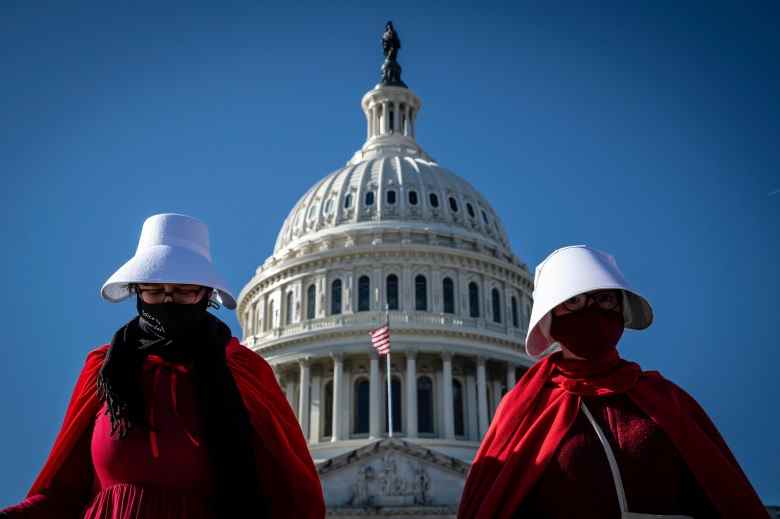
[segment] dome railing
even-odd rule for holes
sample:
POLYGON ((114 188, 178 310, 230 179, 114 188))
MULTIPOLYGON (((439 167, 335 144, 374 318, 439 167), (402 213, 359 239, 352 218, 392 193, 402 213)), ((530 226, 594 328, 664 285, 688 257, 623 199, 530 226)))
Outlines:
MULTIPOLYGON (((526 334, 526 330, 487 321, 482 318, 461 317, 456 315, 418 311, 390 311, 390 317, 391 327, 409 325, 425 328, 443 328, 455 330, 474 329, 483 329, 494 333, 508 335, 523 339, 526 334)), ((356 313, 335 315, 288 324, 258 333, 253 336, 256 342, 278 339, 328 329, 333 329, 341 327, 353 327, 369 329, 380 325, 385 321, 387 313, 383 311, 365 311, 356 313)))

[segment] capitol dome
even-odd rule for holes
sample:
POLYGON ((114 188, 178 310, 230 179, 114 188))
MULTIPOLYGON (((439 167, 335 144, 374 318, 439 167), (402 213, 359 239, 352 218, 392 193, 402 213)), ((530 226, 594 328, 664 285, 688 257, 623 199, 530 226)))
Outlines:
POLYGON ((487 200, 466 181, 419 153, 399 153, 352 162, 321 180, 305 193, 289 214, 277 238, 274 254, 284 254, 285 249, 295 249, 303 243, 352 230, 390 228, 412 231, 438 232, 496 249, 504 256, 511 255, 503 226, 487 200))
MULTIPOLYGON (((269 361, 298 418, 321 477, 330 517, 362 515, 366 507, 421 506, 419 514, 454 517, 468 467, 501 399, 533 361, 523 351, 531 305, 532 285, 528 267, 513 253, 502 222, 489 202, 467 181, 436 163, 416 141, 415 124, 423 103, 400 79, 400 65, 388 58, 383 66, 383 80, 361 98, 367 125, 366 141, 343 167, 319 180, 294 204, 278 235, 274 249, 239 294, 237 311, 245 344, 269 361), (372 347, 368 333, 388 323, 390 331, 391 356, 379 355, 372 347)), ((404 515, 418 517, 408 507, 404 515)))

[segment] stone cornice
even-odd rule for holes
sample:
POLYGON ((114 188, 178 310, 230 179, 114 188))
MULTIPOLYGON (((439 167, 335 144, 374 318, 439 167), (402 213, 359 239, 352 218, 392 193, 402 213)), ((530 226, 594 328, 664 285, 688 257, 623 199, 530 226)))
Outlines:
MULTIPOLYGON (((452 352, 458 355, 481 355, 487 358, 511 359, 519 365, 533 365, 533 360, 527 357, 520 342, 468 331, 457 332, 451 329, 429 330, 394 328, 393 333, 397 351, 405 351, 405 344, 413 343, 418 353, 438 352, 441 348, 434 345, 424 346, 420 342, 431 341, 449 344, 452 352), (498 349, 493 351, 485 350, 484 346, 491 346, 498 349)), ((250 339, 246 345, 269 360, 276 356, 298 355, 294 350, 305 350, 300 355, 316 356, 316 350, 321 350, 324 358, 332 351, 333 342, 339 342, 341 351, 349 354, 351 346, 344 343, 356 344, 360 341, 365 342, 366 353, 370 352, 367 337, 367 329, 348 328, 335 330, 330 332, 320 332, 306 336, 294 336, 263 345, 253 345, 250 339)))
POLYGON ((362 261, 373 264, 377 258, 385 259, 387 264, 397 260, 409 263, 415 260, 442 268, 468 269, 509 281, 517 287, 522 287, 529 297, 533 289, 529 273, 521 267, 482 253, 433 245, 415 244, 411 245, 397 244, 374 245, 347 247, 316 252, 281 261, 269 268, 260 270, 247 284, 239 294, 237 312, 240 317, 245 310, 246 303, 252 301, 259 293, 276 284, 300 276, 305 276, 317 271, 345 267, 362 261))

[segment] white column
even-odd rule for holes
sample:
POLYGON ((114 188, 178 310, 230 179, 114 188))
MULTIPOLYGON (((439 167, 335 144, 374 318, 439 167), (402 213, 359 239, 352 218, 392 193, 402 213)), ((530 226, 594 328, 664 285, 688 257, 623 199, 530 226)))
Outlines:
POLYGON ((406 390, 407 412, 407 437, 412 438, 416 438, 418 434, 418 423, 416 371, 416 361, 417 351, 412 349, 406 351, 406 390))
POLYGON ((256 334, 256 315, 257 301, 251 305, 248 315, 245 320, 245 331, 244 336, 247 337, 256 334))
POLYGON ((322 413, 321 384, 321 378, 319 375, 311 376, 311 407, 309 443, 314 444, 319 443, 320 435, 320 421, 322 413))
MULTIPOLYGON (((342 314, 352 314, 355 308, 353 306, 353 299, 355 299, 355 293, 354 289, 355 281, 354 271, 350 271, 345 273, 342 279, 343 280, 342 305, 342 314)), ((356 199, 356 203, 360 202, 356 199)))
POLYGON ((380 412, 382 405, 379 400, 380 390, 379 358, 377 353, 373 351, 370 354, 369 406, 369 438, 376 439, 380 437, 380 412))
POLYGON ((495 380, 492 382, 493 388, 493 401, 491 404, 491 408, 492 410, 491 415, 494 416, 497 408, 500 402, 502 397, 501 393, 502 389, 502 385, 500 380, 495 380))
POLYGON ((477 357, 477 386, 479 437, 482 438, 486 432, 488 427, 487 393, 485 359, 482 357, 477 357))
POLYGON ((343 392, 342 388, 343 382, 343 353, 333 353, 330 355, 334 358, 333 391, 332 414, 332 429, 331 440, 333 442, 342 440, 342 430, 341 419, 343 392))
MULTIPOLYGON (((400 295, 399 306, 402 311, 409 311, 414 308, 412 296, 413 288, 412 284, 410 267, 407 265, 402 266, 402 272, 400 282, 400 295)), ((418 192, 418 197, 423 197, 422 192, 418 192)), ((421 203, 419 200, 417 204, 421 203)))
POLYGON ((309 436, 309 415, 310 373, 309 358, 299 360, 300 372, 300 381, 299 386, 300 390, 299 394, 298 417, 305 438, 309 436))
POLYGON ((466 389, 468 424, 468 438, 473 441, 479 441, 477 411, 476 407, 477 397, 476 384, 474 375, 470 374, 466 376, 466 389))
POLYGON ((442 357, 443 367, 442 371, 443 385, 443 405, 444 427, 444 435, 445 439, 454 439, 454 427, 453 404, 452 381, 452 355, 448 352, 443 352, 442 357))
POLYGON ((437 267, 431 270, 430 281, 430 291, 429 289, 431 303, 430 308, 433 312, 439 313, 443 312, 443 294, 441 282, 442 278, 441 272, 437 267))
MULTIPOLYGON (((376 268, 373 272, 373 278, 371 282, 370 305, 371 310, 385 310, 387 302, 385 291, 386 285, 381 268, 376 268)), ((379 191, 376 195, 379 196, 379 191)))
POLYGON ((388 108, 389 104, 386 102, 382 102, 382 114, 381 118, 382 128, 382 135, 387 134, 389 130, 389 121, 388 114, 389 116, 388 108))
POLYGON ((516 377, 515 372, 516 368, 515 364, 510 362, 507 366, 507 392, 511 391, 514 386, 515 386, 516 382, 516 377))
POLYGON ((293 378, 288 377, 286 380, 285 393, 290 406, 292 409, 296 409, 294 398, 294 393, 295 387, 293 378))

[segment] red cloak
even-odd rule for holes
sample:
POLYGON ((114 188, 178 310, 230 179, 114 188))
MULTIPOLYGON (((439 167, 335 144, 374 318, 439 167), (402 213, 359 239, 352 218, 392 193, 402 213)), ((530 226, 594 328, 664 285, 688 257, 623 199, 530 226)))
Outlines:
MULTIPOLYGON (((256 451, 265 457, 257 460, 258 478, 264 495, 272 496, 270 518, 320 519, 326 515, 321 485, 298 422, 278 384, 272 370, 265 360, 232 338, 226 349, 227 364, 233 376, 253 426, 258 447, 256 451)), ((34 502, 44 498, 79 441, 83 440, 102 404, 97 397, 96 385, 99 372, 108 349, 106 345, 89 353, 84 367, 78 379, 66 412, 63 425, 55 440, 52 450, 43 468, 29 491, 27 501, 34 502)), ((55 510, 47 517, 60 517, 55 510)))
POLYGON ((459 519, 512 517, 540 477, 580 412, 582 397, 624 394, 664 431, 721 517, 726 518, 767 518, 768 514, 720 434, 697 402, 689 395, 655 371, 645 372, 636 364, 621 360, 607 375, 578 378, 567 377, 555 368, 561 354, 556 354, 542 360, 530 369, 503 400, 472 464, 461 500, 458 515, 459 519))

